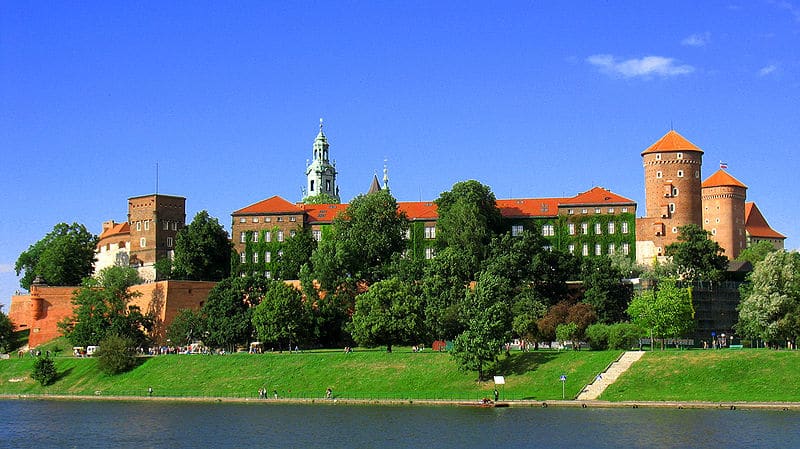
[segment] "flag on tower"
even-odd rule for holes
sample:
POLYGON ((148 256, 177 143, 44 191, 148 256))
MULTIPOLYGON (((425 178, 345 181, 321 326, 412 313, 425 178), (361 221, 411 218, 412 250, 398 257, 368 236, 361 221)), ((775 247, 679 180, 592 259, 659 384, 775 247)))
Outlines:
POLYGON ((728 164, 726 162, 720 161, 720 169, 726 169, 728 168, 728 164))

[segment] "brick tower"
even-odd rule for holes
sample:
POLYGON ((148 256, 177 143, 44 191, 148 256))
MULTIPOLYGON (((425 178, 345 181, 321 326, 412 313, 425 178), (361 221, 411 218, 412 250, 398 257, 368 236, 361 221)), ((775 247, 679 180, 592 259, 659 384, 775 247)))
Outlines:
POLYGON ((703 228, 711 233, 711 238, 717 242, 725 251, 725 255, 730 259, 736 258, 742 250, 746 248, 745 217, 746 186, 721 168, 702 183, 703 228))
POLYGON ((663 256, 665 247, 677 240, 679 227, 689 224, 702 225, 701 172, 703 151, 672 129, 656 142, 642 152, 645 180, 645 188, 646 216, 637 220, 637 260, 642 263, 651 263, 654 257, 663 256))
POLYGON ((177 232, 185 226, 185 197, 156 194, 129 198, 128 203, 128 221, 130 228, 130 262, 132 266, 138 267, 141 277, 147 281, 156 280, 155 263, 165 257, 172 257, 177 232))

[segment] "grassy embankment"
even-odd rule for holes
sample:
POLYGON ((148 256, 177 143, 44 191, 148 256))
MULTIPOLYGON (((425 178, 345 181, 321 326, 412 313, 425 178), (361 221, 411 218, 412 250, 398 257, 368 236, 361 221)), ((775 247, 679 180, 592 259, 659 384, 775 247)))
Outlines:
MULTIPOLYGON (((0 361, 0 394, 54 394, 143 396, 151 385, 156 396, 256 398, 259 387, 271 392, 276 389, 281 397, 302 398, 322 398, 327 387, 333 388, 334 397, 360 399, 423 399, 476 400, 482 397, 490 397, 494 386, 493 382, 475 382, 476 374, 460 372, 449 354, 431 352, 414 353, 408 348, 397 348, 389 355, 383 350, 357 350, 351 354, 322 350, 291 354, 174 355, 143 358, 142 364, 130 372, 116 376, 107 376, 98 371, 95 358, 54 357, 59 378, 54 385, 43 387, 31 380, 33 357, 0 361)), ((503 357, 501 371, 506 377, 506 386, 500 387, 501 399, 553 400, 562 398, 561 373, 567 374, 566 398, 571 399, 606 366, 620 355, 620 351, 574 352, 537 351, 527 353, 513 352, 510 358, 503 357)))
POLYGON ((648 353, 604 392, 600 399, 611 401, 634 401, 639 400, 656 401, 759 402, 800 402, 800 351, 773 351, 762 349, 726 350, 657 351, 648 353))

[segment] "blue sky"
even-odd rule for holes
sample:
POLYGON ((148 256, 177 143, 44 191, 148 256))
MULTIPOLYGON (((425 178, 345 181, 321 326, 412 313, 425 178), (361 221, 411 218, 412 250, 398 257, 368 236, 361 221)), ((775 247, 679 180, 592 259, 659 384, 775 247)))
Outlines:
POLYGON ((571 196, 599 185, 637 201, 644 212, 644 191, 640 152, 672 128, 705 150, 704 179, 726 160, 730 173, 749 186, 748 199, 756 202, 774 228, 788 236, 787 248, 798 248, 800 213, 794 193, 800 166, 800 1, 529 2, 367 1, 353 2, 3 2, 0 9, 0 298, 6 312, 17 281, 12 268, 19 254, 61 222, 79 222, 99 234, 103 220, 125 221, 128 197, 154 193, 159 166, 159 192, 187 197, 187 221, 204 208, 230 230, 230 212, 275 194, 297 202, 320 116, 324 119, 344 201, 364 191, 387 159, 392 191, 400 201, 431 200, 460 180, 476 179, 491 186, 498 198, 571 196))

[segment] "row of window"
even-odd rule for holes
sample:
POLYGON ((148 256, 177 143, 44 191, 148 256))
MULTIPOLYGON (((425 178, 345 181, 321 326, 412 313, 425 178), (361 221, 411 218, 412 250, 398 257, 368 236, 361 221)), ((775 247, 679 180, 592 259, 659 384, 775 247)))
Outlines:
MULTIPOLYGON (((615 254, 617 250, 616 243, 609 243, 607 247, 607 252, 606 254, 610 256, 615 254)), ((598 256, 602 255, 602 244, 594 244, 594 255, 598 256)), ((581 254, 584 256, 589 256, 589 244, 583 244, 581 250, 581 254)), ((622 243, 622 254, 629 255, 630 249, 630 245, 627 243, 622 243)), ((576 248, 574 244, 568 245, 568 250, 570 254, 574 254, 576 248)))
MULTIPOLYGON (((683 178, 684 176, 684 171, 682 170, 678 170, 677 173, 677 177, 679 178, 683 178)), ((662 171, 657 171, 656 174, 656 178, 662 179, 663 175, 662 171)), ((700 174, 699 170, 694 172, 695 178, 699 178, 700 174)))
MULTIPOLYGON (((597 206, 594 210, 594 214, 602 214, 602 208, 597 206)), ((616 210, 614 207, 610 207, 606 210, 608 214, 614 214, 616 210)), ((620 209, 621 213, 628 213, 629 210, 628 207, 623 207, 620 209)), ((588 214, 589 209, 585 208, 581 208, 581 214, 588 214)), ((575 215, 575 209, 568 209, 568 215, 575 215)))
MULTIPOLYGON (((264 251, 263 263, 272 263, 272 253, 269 251, 264 251)), ((240 263, 248 263, 247 253, 243 251, 240 255, 240 263)), ((260 259, 258 251, 257 252, 252 253, 252 263, 259 263, 260 259)), ((277 257, 280 258, 284 255, 282 250, 277 252, 277 257)))
MULTIPOLYGON (((277 230, 276 241, 280 242, 284 241, 284 230, 277 230)), ((265 242, 272 242, 272 232, 264 232, 265 242)), ((247 232, 240 232, 240 243, 246 243, 247 232)), ((256 244, 259 240, 259 233, 255 231, 252 235, 252 242, 256 244)), ((290 237, 296 237, 296 230, 290 230, 290 237)), ((317 238, 316 234, 314 238, 317 238)))
MULTIPOLYGON (((607 234, 611 235, 616 233, 617 223, 615 222, 607 222, 607 234)), ((629 222, 620 222, 620 232, 623 234, 629 234, 629 222)), ((585 235, 589 234, 589 223, 581 223, 580 226, 581 234, 585 235)), ((602 223, 594 223, 594 235, 602 235, 602 223)), ((568 226, 569 235, 576 235, 576 223, 569 223, 568 226)))
MULTIPOLYGON (((174 239, 171 237, 167 237, 166 240, 166 244, 167 248, 172 248, 174 245, 174 239)), ((140 238, 140 247, 142 248, 146 248, 147 246, 147 240, 145 237, 141 237, 143 238, 140 238)), ((121 242, 119 247, 124 249, 125 245, 124 242, 121 242)))
MULTIPOLYGON (((255 216, 251 218, 252 223, 258 223, 262 220, 266 223, 271 222, 273 217, 267 216, 261 217, 255 216)), ((283 222, 285 217, 281 216, 276 216, 278 217, 274 217, 276 222, 283 222)), ((247 223, 247 217, 240 217, 239 220, 240 223, 247 223)), ((289 216, 288 221, 292 222, 296 222, 296 216, 289 216)))
MULTIPOLYGON (((146 232, 150 230, 150 224, 152 220, 139 220, 141 221, 131 222, 131 226, 134 226, 136 231, 142 231, 143 228, 146 232)), ((176 221, 162 220, 162 230, 169 230, 170 228, 174 231, 178 231, 178 222, 176 221)))

